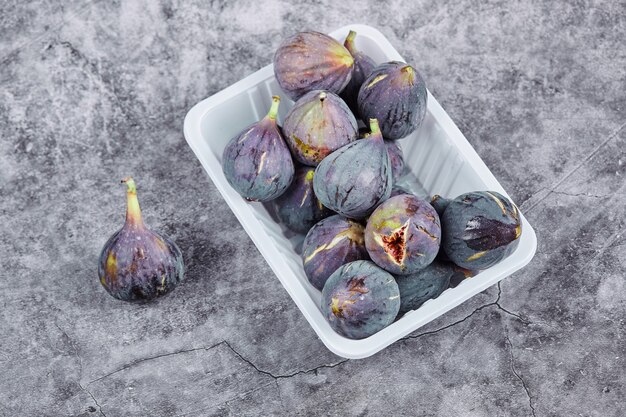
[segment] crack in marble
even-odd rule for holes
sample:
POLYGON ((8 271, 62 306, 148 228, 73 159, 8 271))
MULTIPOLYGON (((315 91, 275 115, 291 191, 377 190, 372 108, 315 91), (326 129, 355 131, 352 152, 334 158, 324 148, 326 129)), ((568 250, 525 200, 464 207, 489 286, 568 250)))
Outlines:
POLYGON ((536 412, 533 404, 532 397, 528 388, 524 380, 521 376, 517 371, 514 364, 513 347, 508 334, 508 331, 505 331, 505 337, 507 341, 509 346, 510 362, 510 366, 512 371, 517 378, 521 383, 528 398, 529 406, 530 406, 533 417, 536 417, 536 412))

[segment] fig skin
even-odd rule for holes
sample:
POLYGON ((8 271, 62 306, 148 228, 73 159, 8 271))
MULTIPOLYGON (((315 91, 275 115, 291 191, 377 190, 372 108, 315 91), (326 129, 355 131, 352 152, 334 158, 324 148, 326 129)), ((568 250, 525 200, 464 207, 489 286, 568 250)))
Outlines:
POLYGON ((391 192, 393 182, 389 156, 376 120, 372 119, 369 124, 372 132, 369 136, 351 143, 337 150, 324 159, 317 167, 314 180, 314 187, 315 193, 324 206, 349 218, 362 219, 368 216, 373 211, 375 207, 388 198, 391 192))
POLYGON ((365 244, 371 259, 382 268, 394 274, 401 275, 413 274, 429 265, 435 258, 439 250, 441 239, 441 227, 439 217, 430 204, 413 195, 403 194, 391 198, 376 208, 368 220, 365 232, 365 244))
POLYGON ((316 166, 327 156, 335 150, 356 140, 358 132, 357 121, 345 103, 339 96, 327 91, 316 90, 308 93, 299 99, 288 113, 283 126, 283 130, 286 142, 290 149, 294 158, 303 165, 316 166))
POLYGON ((445 210, 449 204, 452 200, 446 198, 439 195, 434 195, 431 199, 430 203, 436 211, 440 217, 441 218, 442 217, 445 210))
POLYGON ((294 232, 305 234, 317 223, 321 220, 333 214, 332 211, 323 206, 315 195, 313 188, 314 167, 300 166, 296 170, 293 182, 284 194, 273 201, 274 208, 277 215, 281 222, 294 232))
POLYGON ((323 314, 333 330, 341 335, 351 339, 362 339, 373 335, 393 322, 397 315, 400 307, 400 295, 398 286, 392 275, 382 269, 370 261, 361 261, 350 262, 333 273, 326 283, 322 291, 321 308, 323 314))
POLYGON ((359 113, 363 119, 374 118, 379 120, 381 130, 384 137, 389 140, 396 140, 407 136, 419 128, 425 117, 427 106, 427 91, 425 83, 420 74, 411 66, 403 62, 392 61, 376 67, 362 85, 359 92, 358 99, 359 113))
POLYGON ((372 58, 358 50, 355 45, 354 40, 357 34, 355 31, 350 30, 344 42, 344 46, 350 53, 354 59, 354 66, 353 66, 351 79, 341 94, 341 96, 354 114, 358 117, 358 96, 361 85, 374 69, 376 65, 372 58))
POLYGON ((334 39, 322 33, 311 31, 297 33, 287 38, 281 43, 276 52, 273 60, 275 76, 280 87, 293 101, 297 100, 307 93, 314 90, 326 90, 337 94, 341 93, 351 79, 354 60, 349 51, 342 45, 334 39))
POLYGON ((403 152, 397 141, 385 140, 385 145, 386 145, 390 160, 392 172, 393 182, 396 183, 399 178, 403 176, 405 169, 405 164, 404 159, 403 152))
POLYGON ((442 241, 442 249, 450 260, 460 267, 472 270, 484 270, 496 264, 507 257, 517 248, 522 231, 520 217, 518 209, 509 199, 494 191, 478 191, 460 195, 449 203, 441 219, 443 232, 442 241))
POLYGON ((178 247, 172 240, 148 229, 143 222, 136 192, 136 187, 132 177, 121 181, 127 185, 127 205, 126 220, 124 226, 107 241, 102 250, 99 259, 98 274, 102 285, 111 296, 123 301, 137 302, 151 300, 164 295, 173 290, 184 277, 184 266, 182 254, 178 247))
POLYGON ((262 120, 249 126, 232 139, 224 149, 222 159, 222 168, 225 176, 230 185, 243 197, 250 201, 259 201, 264 202, 272 200, 283 194, 292 182, 295 169, 290 152, 282 136, 281 130, 276 121, 276 117, 281 97, 274 96, 272 105, 269 112, 262 120))
POLYGON ((440 295, 449 287, 451 280, 465 279, 466 275, 460 268, 449 262, 443 262, 436 260, 423 269, 409 275, 394 275, 399 288, 401 304, 400 307, 400 314, 404 314, 410 311, 417 309, 427 301, 436 298, 440 295))
POLYGON ((316 288, 321 291, 330 275, 341 266, 352 261, 369 259, 364 243, 364 226, 357 222, 345 218, 339 215, 333 215, 315 224, 306 235, 303 245, 302 259, 305 273, 310 283, 316 288))

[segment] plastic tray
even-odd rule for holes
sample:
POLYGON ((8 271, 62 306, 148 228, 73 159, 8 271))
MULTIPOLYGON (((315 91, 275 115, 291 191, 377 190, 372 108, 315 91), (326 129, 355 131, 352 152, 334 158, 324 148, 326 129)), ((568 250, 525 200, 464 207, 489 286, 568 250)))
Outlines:
MULTIPOLYGON (((303 238, 288 231, 275 221, 270 206, 258 203, 248 203, 229 186, 222 172, 221 157, 223 149, 230 139, 247 126, 263 117, 269 109, 272 95, 280 95, 282 99, 278 119, 280 123, 293 103, 282 92, 273 75, 273 67, 269 65, 194 106, 186 116, 184 126, 185 138, 213 182, 280 281, 322 341, 331 351, 345 358, 363 358, 371 355, 419 328, 526 265, 533 258, 536 248, 536 234, 522 214, 522 233, 518 247, 512 255, 493 267, 463 282, 454 289, 449 289, 436 299, 428 301, 417 310, 410 312, 383 330, 365 339, 350 340, 334 332, 325 320, 319 308, 320 292, 308 283, 302 267, 300 249, 303 238)), ((406 163, 411 172, 405 184, 424 197, 435 194, 452 197, 468 191, 493 190, 508 196, 501 186, 435 98, 429 93, 427 114, 422 127, 409 137, 400 140, 406 163)), ((393 60, 404 61, 400 55, 379 31, 366 25, 350 25, 332 32, 331 36, 342 42, 350 29, 357 31, 356 46, 379 63, 393 60)))

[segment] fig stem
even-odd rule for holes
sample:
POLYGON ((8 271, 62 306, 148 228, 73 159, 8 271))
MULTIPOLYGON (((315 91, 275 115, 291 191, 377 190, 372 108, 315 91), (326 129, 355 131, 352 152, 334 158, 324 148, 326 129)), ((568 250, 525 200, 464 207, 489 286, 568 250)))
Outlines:
POLYGON ((136 185, 132 177, 127 177, 120 182, 126 184, 127 188, 127 201, 126 222, 128 225, 139 226, 143 226, 143 221, 141 212, 137 196, 136 189, 136 185))
POLYGON ((269 111, 267 115, 271 120, 275 120, 277 115, 280 102, 280 96, 273 96, 272 99, 272 104, 269 111))
POLYGON ((355 45, 354 44, 354 40, 356 36, 356 32, 352 30, 350 30, 344 42, 344 46, 349 50, 349 52, 353 53, 355 45))
POLYGON ((370 119, 369 118, 371 135, 380 135, 380 129, 379 124, 377 119, 370 119))

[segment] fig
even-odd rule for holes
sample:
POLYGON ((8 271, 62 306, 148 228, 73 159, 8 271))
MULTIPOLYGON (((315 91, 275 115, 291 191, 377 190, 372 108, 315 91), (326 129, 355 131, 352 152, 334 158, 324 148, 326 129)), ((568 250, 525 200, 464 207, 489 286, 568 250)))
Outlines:
POLYGON ((352 71, 351 79, 341 94, 341 96, 355 115, 358 115, 358 103, 357 101, 359 90, 364 81, 374 69, 376 65, 372 58, 361 52, 357 49, 354 42, 356 35, 355 31, 350 30, 344 42, 345 47, 350 53, 354 60, 354 64, 352 71))
POLYGON ((388 198, 391 192, 393 182, 389 156, 376 119, 371 119, 370 123, 371 135, 346 145, 332 153, 321 162, 316 169, 314 184, 315 193, 324 206, 349 218, 361 219, 369 215, 379 203, 388 198))
POLYGON ((393 182, 396 183, 400 177, 404 174, 405 166, 403 154, 402 150, 397 142, 389 140, 385 140, 385 144, 389 155, 392 172, 393 182))
POLYGON ((423 269, 409 275, 394 275, 399 288, 401 304, 400 309, 401 314, 417 309, 428 300, 436 298, 448 288, 452 279, 456 280, 460 277, 465 278, 464 272, 454 264, 435 260, 435 261, 423 269))
POLYGON ((322 33, 311 31, 306 31, 294 34, 282 42, 275 53, 273 61, 274 67, 274 74, 281 89, 294 101, 313 90, 326 90, 338 94, 344 89, 350 80, 354 63, 354 59, 348 50, 334 39, 322 33))
POLYGON ((345 264, 332 274, 324 286, 322 293, 321 308, 323 314, 333 330, 341 335, 351 339, 362 339, 373 335, 393 322, 397 315, 400 307, 400 295, 398 286, 392 275, 369 261, 362 260, 345 264))
POLYGON ((393 61, 377 66, 363 83, 359 91, 358 100, 359 114, 363 119, 374 118, 379 120, 381 130, 383 135, 386 139, 393 140, 405 137, 420 127, 425 117, 427 105, 427 91, 425 83, 420 74, 411 66, 405 63, 393 61))
POLYGON ((457 197, 448 204, 441 219, 443 232, 442 241, 442 249, 450 260, 460 267, 472 270, 481 270, 491 267, 508 256, 517 248, 522 231, 519 210, 509 199, 494 191, 478 191, 463 194, 457 197))
POLYGON ((432 198, 430 203, 433 207, 439 216, 442 217, 444 212, 451 200, 443 197, 439 195, 434 195, 432 198))
POLYGON ((316 90, 308 93, 298 100, 286 116, 283 128, 285 139, 295 159, 304 165, 316 166, 328 155, 335 150, 347 144, 356 140, 358 131, 356 119, 342 99, 331 92, 316 90))
POLYGON ((286 225, 291 230, 298 233, 307 233, 311 227, 321 220, 331 215, 332 211, 323 206, 315 195, 313 188, 313 181, 315 169, 313 167, 299 166, 296 170, 293 182, 284 194, 273 201, 275 211, 280 221, 286 225))
POLYGON ((102 285, 110 295, 120 300, 133 302, 150 300, 164 295, 171 291, 184 278, 184 267, 182 253, 176 244, 168 238, 148 229, 143 220, 137 197, 135 181, 131 178, 127 178, 121 181, 127 185, 127 201, 126 220, 124 226, 107 241, 102 250, 99 259, 98 274, 102 285))
POLYGON ((334 215, 320 221, 311 228, 305 237, 302 255, 304 271, 309 281, 315 288, 322 290, 326 281, 333 272, 346 263, 369 258, 364 243, 364 226, 357 222, 345 218, 339 215, 334 215))
POLYGON ((281 97, 274 96, 270 110, 264 118, 248 127, 231 139, 223 151, 222 162, 222 168, 225 176, 230 185, 242 196, 250 201, 269 201, 278 197, 285 192, 293 179, 295 169, 290 152, 282 136, 280 128, 277 124, 276 117, 281 97))
POLYGON ((368 253, 373 261, 381 267, 394 274, 405 275, 412 274, 429 265, 435 258, 439 250, 441 238, 441 227, 439 217, 434 209, 427 202, 409 194, 403 194, 391 198, 376 208, 368 220, 365 231, 365 243, 368 253))
POLYGON ((446 262, 453 265, 455 269, 455 273, 451 277, 449 285, 449 288, 454 288, 458 286, 461 282, 476 275, 479 271, 474 271, 462 268, 448 261, 446 262))

